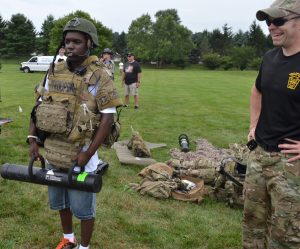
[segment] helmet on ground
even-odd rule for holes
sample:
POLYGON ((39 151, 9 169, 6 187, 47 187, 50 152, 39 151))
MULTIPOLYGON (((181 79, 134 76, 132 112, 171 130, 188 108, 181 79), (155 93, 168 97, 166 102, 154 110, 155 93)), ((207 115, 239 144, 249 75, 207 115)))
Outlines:
POLYGON ((65 26, 63 30, 63 32, 64 34, 69 31, 77 31, 82 32, 90 36, 91 39, 94 45, 99 46, 97 32, 97 30, 94 24, 88 20, 81 18, 74 18, 68 22, 65 26))
POLYGON ((102 54, 107 53, 111 55, 113 54, 112 50, 108 48, 105 48, 102 52, 102 54))

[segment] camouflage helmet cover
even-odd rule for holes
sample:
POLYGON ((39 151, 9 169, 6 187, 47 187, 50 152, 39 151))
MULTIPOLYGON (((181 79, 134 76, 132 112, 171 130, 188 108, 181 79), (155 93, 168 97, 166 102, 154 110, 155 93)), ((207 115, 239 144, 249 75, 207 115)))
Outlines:
POLYGON ((97 32, 96 28, 94 24, 88 20, 81 18, 74 18, 68 22, 65 26, 63 30, 63 33, 65 33, 68 31, 79 31, 84 33, 90 36, 94 45, 99 46, 97 32))

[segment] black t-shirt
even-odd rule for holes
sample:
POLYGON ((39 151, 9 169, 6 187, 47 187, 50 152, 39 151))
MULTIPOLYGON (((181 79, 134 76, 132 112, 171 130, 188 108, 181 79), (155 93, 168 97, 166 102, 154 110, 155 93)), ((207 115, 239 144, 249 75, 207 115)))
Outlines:
POLYGON ((259 144, 270 146, 276 146, 280 143, 282 143, 285 138, 289 138, 299 140, 300 138, 300 57, 300 52, 291 56, 284 56, 281 48, 275 48, 265 54, 259 73, 256 80, 256 88, 261 92, 262 96, 261 111, 256 129, 256 139, 259 144))
POLYGON ((137 82, 138 78, 137 76, 139 72, 140 74, 141 72, 141 68, 138 62, 134 61, 130 63, 129 62, 125 64, 124 70, 123 70, 125 73, 125 84, 129 85, 137 82))

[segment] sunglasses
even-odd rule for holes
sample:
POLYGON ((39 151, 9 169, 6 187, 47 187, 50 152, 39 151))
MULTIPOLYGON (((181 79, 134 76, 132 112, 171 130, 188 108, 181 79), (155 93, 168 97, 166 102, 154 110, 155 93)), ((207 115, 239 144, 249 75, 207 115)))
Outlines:
POLYGON ((133 55, 127 55, 127 57, 131 57, 133 55))
POLYGON ((300 16, 296 16, 289 19, 279 18, 277 18, 272 20, 266 19, 266 23, 268 27, 269 26, 273 23, 274 25, 278 27, 282 26, 287 22, 293 19, 300 18, 300 16))

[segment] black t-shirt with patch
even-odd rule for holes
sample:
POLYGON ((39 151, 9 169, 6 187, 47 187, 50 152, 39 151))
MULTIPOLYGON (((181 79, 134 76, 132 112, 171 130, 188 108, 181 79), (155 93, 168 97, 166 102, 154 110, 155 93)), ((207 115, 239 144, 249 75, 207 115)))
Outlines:
POLYGON ((281 48, 275 48, 265 54, 259 73, 256 80, 256 87, 262 94, 262 105, 261 112, 256 129, 256 140, 261 145, 276 146, 280 143, 282 143, 285 138, 289 138, 299 140, 300 138, 300 52, 291 56, 284 56, 281 48))
POLYGON ((140 74, 141 72, 141 68, 138 62, 134 61, 130 63, 129 62, 125 64, 124 70, 123 70, 125 73, 125 84, 129 85, 137 82, 138 78, 137 76, 139 72, 140 74))

